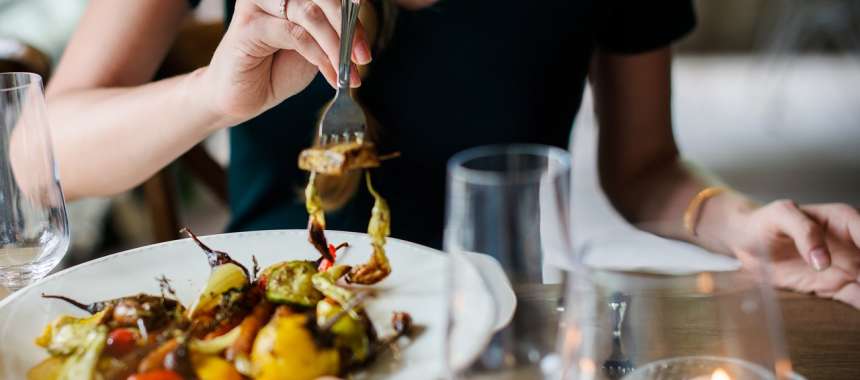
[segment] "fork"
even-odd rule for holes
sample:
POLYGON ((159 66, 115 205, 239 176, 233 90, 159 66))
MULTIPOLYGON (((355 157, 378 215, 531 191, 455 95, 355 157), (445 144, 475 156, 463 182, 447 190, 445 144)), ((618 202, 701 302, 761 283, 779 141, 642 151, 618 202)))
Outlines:
POLYGON ((360 7, 360 0, 341 0, 342 6, 342 16, 337 85, 335 97, 327 106, 324 112, 319 125, 319 145, 323 146, 345 142, 355 141, 362 142, 365 133, 366 123, 366 117, 362 108, 352 97, 350 92, 351 60, 351 54, 357 19, 360 7))
POLYGON ((612 350, 608 359, 603 363, 602 368, 607 378, 614 380, 619 379, 632 372, 635 368, 631 360, 628 359, 622 350, 621 338, 622 328, 626 311, 630 297, 619 292, 615 292, 610 298, 608 304, 613 314, 612 350))

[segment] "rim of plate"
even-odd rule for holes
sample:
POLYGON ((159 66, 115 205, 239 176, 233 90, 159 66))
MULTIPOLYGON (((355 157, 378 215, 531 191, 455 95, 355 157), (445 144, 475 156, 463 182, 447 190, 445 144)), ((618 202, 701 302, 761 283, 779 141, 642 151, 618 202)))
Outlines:
MULTIPOLYGON (((56 277, 62 276, 107 261, 115 260, 119 258, 170 245, 178 244, 192 240, 189 238, 184 238, 164 242, 156 243, 118 252, 73 266, 47 276, 31 284, 12 293, 4 299, 0 301, 0 309, 2 309, 15 300, 21 297, 31 289, 52 280, 56 277)), ((216 234, 206 235, 200 236, 201 239, 210 238, 226 238, 233 239, 248 236, 287 235, 295 234, 298 235, 307 233, 306 229, 276 229, 272 230, 266 230, 246 231, 216 234)), ((387 238, 390 240, 409 247, 413 249, 417 249, 437 255, 446 256, 448 255, 439 250, 416 243, 396 238, 387 238)), ((355 237, 362 240, 369 240, 366 233, 362 233, 349 231, 327 230, 326 233, 332 233, 348 235, 355 237)))

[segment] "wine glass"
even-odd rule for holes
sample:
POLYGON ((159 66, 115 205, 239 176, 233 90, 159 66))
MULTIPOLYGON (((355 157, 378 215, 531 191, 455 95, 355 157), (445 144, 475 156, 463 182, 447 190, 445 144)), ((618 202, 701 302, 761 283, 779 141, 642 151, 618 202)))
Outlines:
POLYGON ((554 350, 556 324, 541 322, 550 318, 542 314, 547 308, 529 307, 527 294, 534 294, 539 285, 559 275, 554 269, 569 251, 568 233, 570 174, 570 153, 559 148, 537 145, 500 145, 473 148, 457 154, 449 161, 444 247, 450 258, 448 328, 446 351, 448 377, 466 378, 495 371, 516 372, 527 378, 540 377, 540 361, 554 350), (485 305, 479 294, 486 291, 493 295, 493 305, 485 305), (480 336, 477 332, 486 330, 489 323, 493 336, 480 336), (477 358, 462 355, 463 351, 482 352, 477 358), (519 297, 506 292, 508 280, 519 297))
POLYGON ((617 255, 622 250, 641 250, 642 240, 616 235, 586 244, 577 253, 577 259, 566 285, 566 307, 560 323, 558 349, 561 365, 555 378, 567 380, 587 379, 634 380, 676 379, 687 380, 776 380, 803 379, 794 372, 786 350, 778 304, 768 280, 767 260, 756 270, 740 271, 689 271, 672 273, 660 270, 655 263, 648 269, 604 266, 606 255, 617 255))
POLYGON ((30 73, 0 73, 0 286, 15 291, 43 277, 57 265, 68 249, 70 239, 65 204, 54 160, 41 76, 30 73))

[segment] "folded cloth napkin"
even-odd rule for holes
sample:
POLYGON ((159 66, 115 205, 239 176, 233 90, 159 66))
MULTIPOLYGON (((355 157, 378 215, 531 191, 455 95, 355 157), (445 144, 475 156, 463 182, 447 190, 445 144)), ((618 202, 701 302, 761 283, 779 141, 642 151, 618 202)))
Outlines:
POLYGON ((606 236, 592 239, 581 247, 582 262, 589 267, 612 270, 641 272, 661 274, 680 275, 709 271, 732 271, 740 268, 740 263, 735 259, 727 256, 715 254, 693 245, 683 242, 663 238, 639 231, 621 231, 614 233, 607 233, 606 236))

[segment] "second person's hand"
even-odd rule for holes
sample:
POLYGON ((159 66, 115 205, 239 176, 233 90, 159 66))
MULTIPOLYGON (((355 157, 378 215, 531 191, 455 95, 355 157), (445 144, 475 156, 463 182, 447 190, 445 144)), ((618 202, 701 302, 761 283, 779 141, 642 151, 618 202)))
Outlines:
POLYGON ((860 213, 854 208, 845 204, 798 205, 792 201, 785 200, 775 202, 751 210, 737 235, 743 237, 735 241, 732 249, 747 268, 759 268, 759 257, 768 257, 772 262, 770 270, 774 284, 779 287, 802 292, 813 293, 821 297, 830 298, 844 302, 860 309, 860 213))
MULTIPOLYGON (((333 87, 336 83, 341 20, 341 0, 238 0, 230 25, 216 51, 209 66, 200 70, 193 75, 195 89, 213 112, 229 120, 228 124, 235 124, 256 116, 304 89, 319 71, 333 87)), ((357 87, 361 83, 355 64, 365 64, 371 61, 370 48, 360 21, 357 25, 352 55, 352 86, 357 87)))

